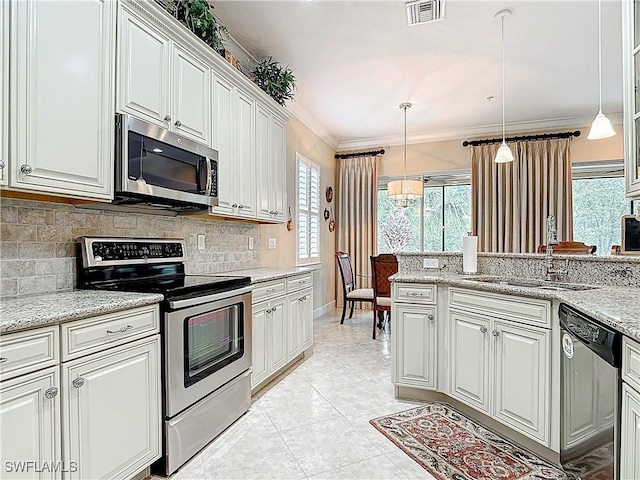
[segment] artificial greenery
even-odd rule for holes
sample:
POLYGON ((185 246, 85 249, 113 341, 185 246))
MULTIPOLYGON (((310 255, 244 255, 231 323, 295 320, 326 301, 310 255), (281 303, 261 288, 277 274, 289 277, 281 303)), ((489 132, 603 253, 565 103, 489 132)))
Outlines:
POLYGON ((269 58, 261 61, 256 64, 251 74, 254 79, 257 86, 258 86, 269 95, 278 103, 283 106, 286 100, 294 100, 295 78, 293 73, 289 67, 284 67, 278 62, 269 57, 269 58))
POLYGON ((165 5, 166 10, 186 26, 207 44, 219 53, 224 54, 224 49, 223 38, 228 38, 228 30, 213 14, 213 7, 204 0, 169 0, 165 5))

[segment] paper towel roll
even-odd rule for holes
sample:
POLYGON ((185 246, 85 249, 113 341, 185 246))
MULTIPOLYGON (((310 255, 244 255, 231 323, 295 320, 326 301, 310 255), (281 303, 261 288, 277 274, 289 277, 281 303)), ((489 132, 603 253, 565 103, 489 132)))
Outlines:
POLYGON ((477 273, 477 236, 463 236, 463 273, 468 274, 473 273, 477 273))

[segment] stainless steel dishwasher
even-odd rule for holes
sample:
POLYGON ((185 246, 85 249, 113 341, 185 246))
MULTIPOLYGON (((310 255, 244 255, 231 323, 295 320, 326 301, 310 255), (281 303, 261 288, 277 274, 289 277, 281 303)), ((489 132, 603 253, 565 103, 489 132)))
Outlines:
POLYGON ((561 354, 561 401, 560 420, 561 434, 560 457, 562 465, 567 473, 583 480, 594 478, 605 480, 619 478, 619 450, 620 426, 619 397, 622 334, 602 325, 592 318, 562 303, 559 308, 562 347, 561 354))

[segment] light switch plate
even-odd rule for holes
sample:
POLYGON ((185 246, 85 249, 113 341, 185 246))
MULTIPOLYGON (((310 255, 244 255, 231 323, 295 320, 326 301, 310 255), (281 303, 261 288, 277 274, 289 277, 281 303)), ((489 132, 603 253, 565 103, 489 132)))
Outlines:
POLYGON ((439 259, 435 259, 425 258, 423 260, 423 268, 427 268, 436 269, 440 268, 439 261, 439 259))
POLYGON ((269 238, 268 241, 268 249, 276 249, 277 244, 276 239, 277 238, 269 238))
POLYGON ((205 250, 205 245, 206 247, 205 240, 205 235, 203 234, 198 234, 197 237, 197 249, 200 250, 205 250))
POLYGON ((248 240, 248 248, 249 250, 253 250, 254 248, 254 239, 253 237, 249 237, 248 240))

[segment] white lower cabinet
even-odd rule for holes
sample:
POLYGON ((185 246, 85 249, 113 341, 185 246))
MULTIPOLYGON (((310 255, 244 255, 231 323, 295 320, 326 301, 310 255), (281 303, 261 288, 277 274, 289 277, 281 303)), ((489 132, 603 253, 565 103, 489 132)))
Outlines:
POLYGON ((640 393, 624 382, 622 389, 621 431, 620 466, 620 479, 624 480, 640 478, 640 393))
POLYGON ((0 477, 4 479, 57 479, 61 478, 63 468, 72 469, 73 465, 64 465, 60 462, 61 454, 60 398, 59 390, 60 384, 59 366, 54 366, 4 382, 0 386, 0 452, 1 468, 0 477))
POLYGON ((398 304, 394 310, 394 322, 391 327, 395 329, 394 337, 396 354, 395 373, 395 385, 409 386, 419 388, 436 389, 437 353, 437 318, 435 306, 398 304))
POLYGON ((288 356, 287 347, 288 340, 287 315, 284 296, 271 301, 258 304, 252 306, 252 387, 256 386, 287 363, 288 356))
POLYGON ((290 294, 287 299, 288 308, 288 360, 292 359, 313 344, 313 331, 312 324, 313 316, 312 307, 313 303, 312 296, 312 290, 308 289, 303 291, 290 294))
POLYGON ((161 392, 159 371, 160 345, 159 334, 148 338, 65 363, 62 368, 64 398, 63 403, 63 414, 64 462, 69 464, 74 461, 78 467, 77 471, 69 473, 65 478, 127 478, 133 476, 159 457, 161 448, 160 423, 160 398, 161 392))

